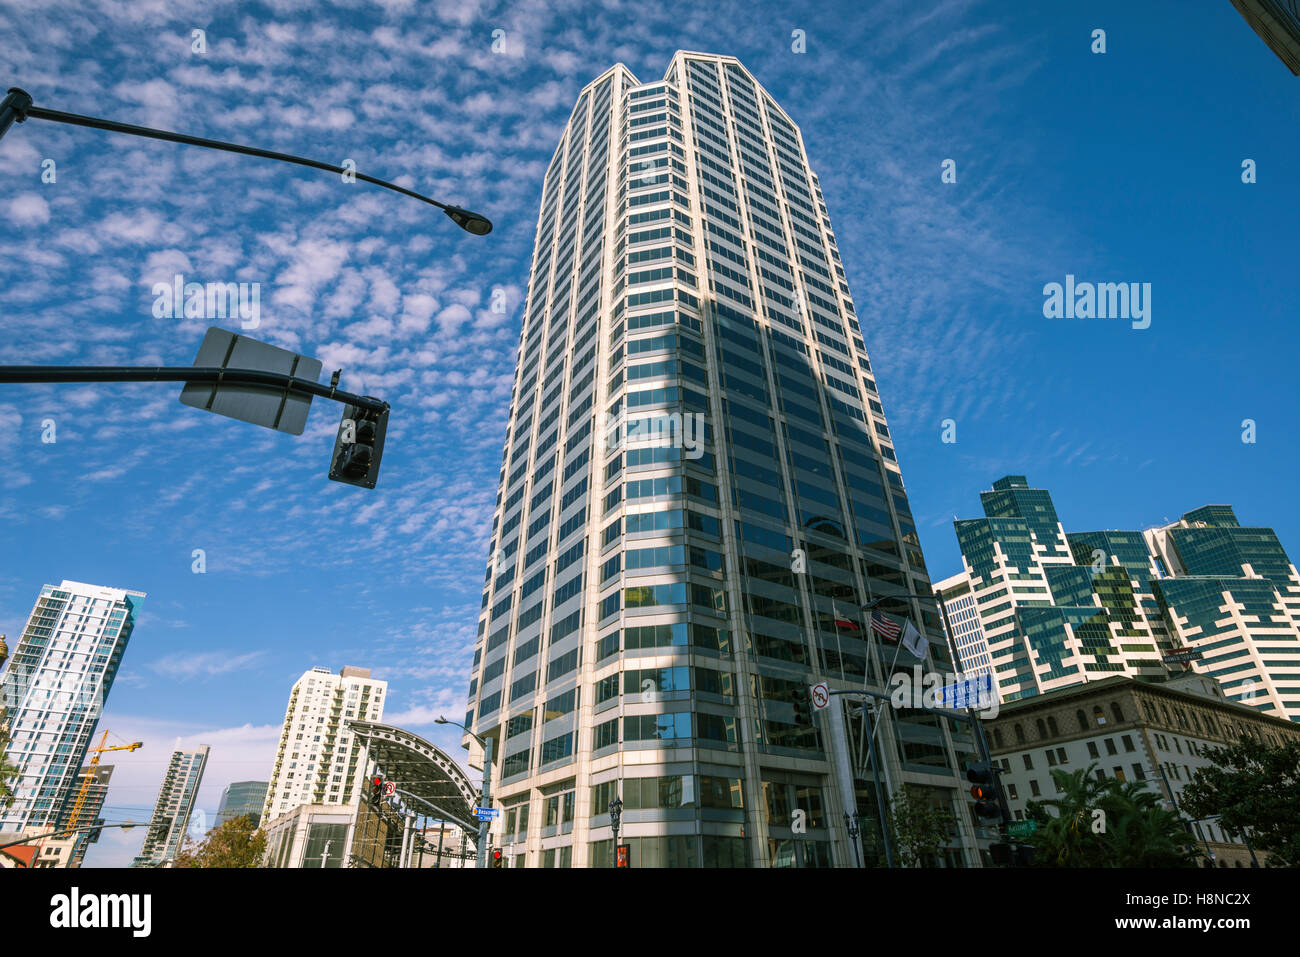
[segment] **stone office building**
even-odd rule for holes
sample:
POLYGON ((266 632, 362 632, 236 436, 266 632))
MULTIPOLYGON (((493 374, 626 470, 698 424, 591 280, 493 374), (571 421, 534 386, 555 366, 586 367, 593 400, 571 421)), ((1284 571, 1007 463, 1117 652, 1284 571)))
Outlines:
MULTIPOLYGON (((1181 793, 1198 769, 1211 764, 1205 749, 1233 745, 1246 736, 1275 746, 1300 739, 1300 729, 1293 723, 1227 699, 1215 679, 1191 672, 1164 682, 1117 675, 1003 705, 996 719, 985 723, 992 755, 1003 770, 1002 777, 1013 819, 1025 820, 1028 801, 1050 799, 1058 793, 1050 771, 1059 768, 1067 773, 1094 766, 1097 777, 1142 782, 1160 794, 1167 808, 1181 807, 1181 793)), ((1211 855, 1216 867, 1250 867, 1254 856, 1262 866, 1267 854, 1247 845, 1248 836, 1227 834, 1216 819, 1191 823, 1203 857, 1211 855)))

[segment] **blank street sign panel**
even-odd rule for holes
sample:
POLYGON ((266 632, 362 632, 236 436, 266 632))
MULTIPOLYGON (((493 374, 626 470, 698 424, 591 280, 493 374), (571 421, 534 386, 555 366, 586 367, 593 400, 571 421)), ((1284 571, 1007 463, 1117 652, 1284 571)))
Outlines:
MULTIPOLYGON (((303 434, 312 396, 289 392, 279 387, 218 383, 188 383, 182 390, 180 401, 184 404, 294 435, 303 434)), ((286 374, 315 383, 319 381, 322 365, 321 361, 211 326, 207 332, 193 366, 254 370, 286 374)))

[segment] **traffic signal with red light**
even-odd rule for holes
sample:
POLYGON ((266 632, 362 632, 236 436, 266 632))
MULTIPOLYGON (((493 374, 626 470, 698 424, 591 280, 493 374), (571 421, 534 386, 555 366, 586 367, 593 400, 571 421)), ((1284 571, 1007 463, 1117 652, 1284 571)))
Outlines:
POLYGON ((503 852, 499 849, 493 849, 492 852, 491 863, 491 867, 496 868, 504 868, 503 852))
POLYGON ((970 765, 966 775, 971 784, 970 793, 976 802, 974 809, 978 818, 1002 818, 1003 812, 1000 791, 995 778, 995 774, 988 762, 981 762, 970 765))
POLYGON ((370 795, 370 800, 372 804, 377 804, 382 800, 382 796, 384 780, 382 776, 374 776, 371 782, 370 795))

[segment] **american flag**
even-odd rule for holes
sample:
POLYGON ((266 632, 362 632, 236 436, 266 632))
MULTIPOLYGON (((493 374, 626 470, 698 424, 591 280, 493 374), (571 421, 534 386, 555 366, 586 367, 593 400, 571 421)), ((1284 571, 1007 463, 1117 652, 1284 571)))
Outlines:
POLYGON ((873 610, 870 623, 871 630, 875 632, 888 641, 897 642, 900 636, 900 626, 878 610, 873 610))

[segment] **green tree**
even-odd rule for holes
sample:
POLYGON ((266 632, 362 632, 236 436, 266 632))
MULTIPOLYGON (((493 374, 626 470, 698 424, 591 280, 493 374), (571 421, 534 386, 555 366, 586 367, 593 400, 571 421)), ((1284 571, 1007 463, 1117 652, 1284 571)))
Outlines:
POLYGON ((1194 843, 1177 815, 1163 807, 1157 794, 1139 783, 1097 778, 1095 765, 1070 773, 1054 768, 1051 773, 1059 792, 1057 797, 1028 803, 1028 815, 1040 825, 1030 841, 1035 847, 1036 865, 1046 867, 1127 867, 1136 868, 1192 866, 1196 859, 1194 843))
POLYGON ((10 781, 20 773, 21 769, 7 760, 7 751, 10 740, 10 733, 8 725, 7 714, 4 709, 0 709, 0 806, 7 808, 13 804, 14 794, 10 781))
POLYGON ((948 844, 958 823, 950 811, 935 804, 925 791, 913 785, 905 785, 890 798, 890 815, 895 848, 900 864, 905 867, 925 866, 938 857, 941 848, 948 844))
POLYGON ((208 832, 202 844, 197 845, 188 840, 184 850, 177 856, 174 866, 178 868, 255 868, 261 866, 266 846, 266 835, 256 827, 246 815, 229 820, 208 832))
POLYGON ((1225 748, 1208 748, 1203 753, 1214 765, 1198 769, 1182 794, 1183 809, 1198 820, 1217 815, 1222 826, 1230 834, 1240 834, 1249 829, 1253 847, 1269 852, 1268 866, 1300 867, 1300 803, 1296 796, 1300 787, 1300 742, 1291 741, 1278 748, 1256 741, 1244 739, 1236 745, 1225 748))

